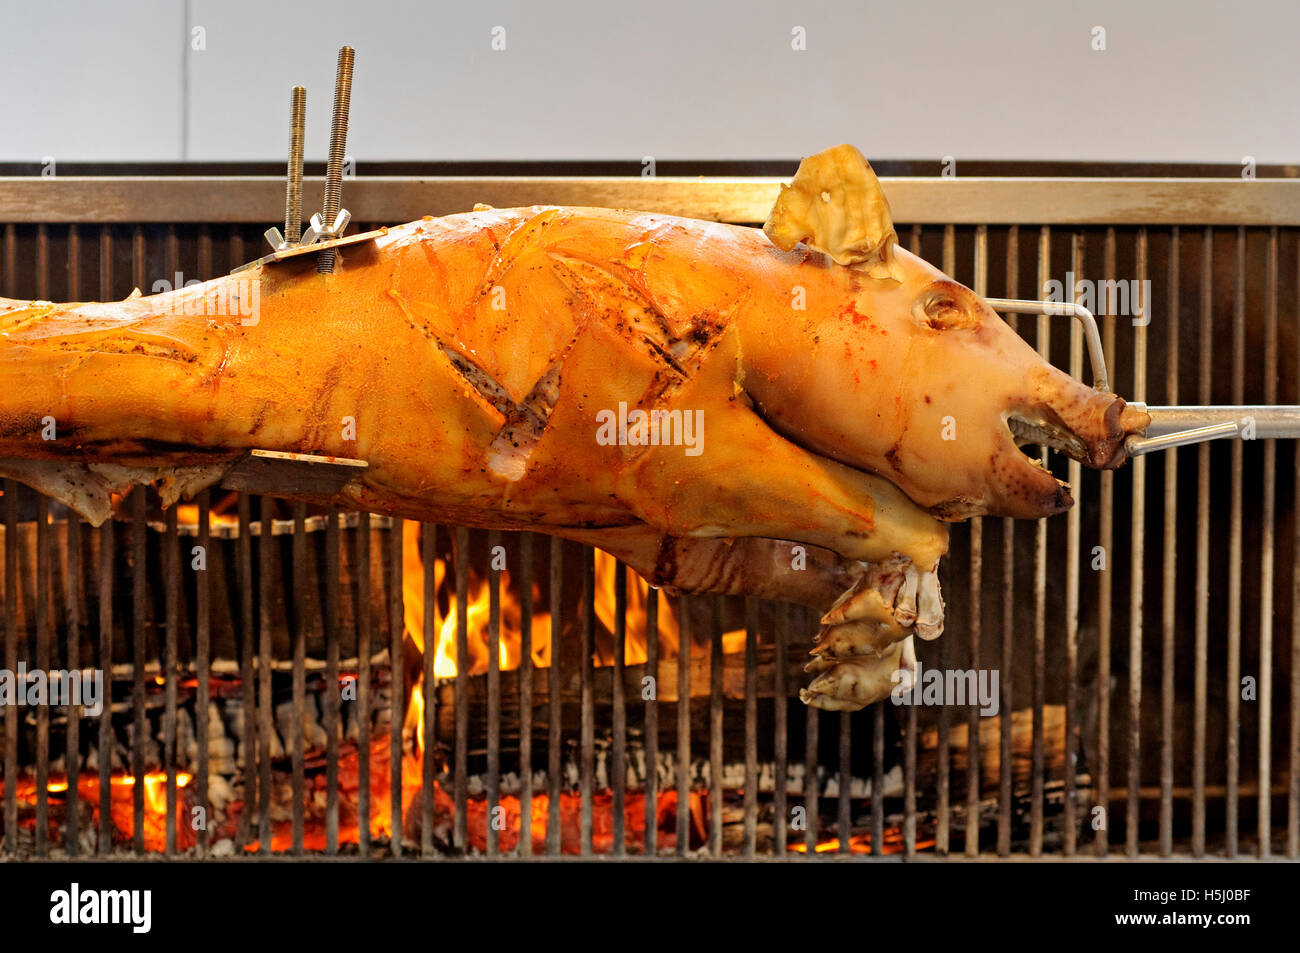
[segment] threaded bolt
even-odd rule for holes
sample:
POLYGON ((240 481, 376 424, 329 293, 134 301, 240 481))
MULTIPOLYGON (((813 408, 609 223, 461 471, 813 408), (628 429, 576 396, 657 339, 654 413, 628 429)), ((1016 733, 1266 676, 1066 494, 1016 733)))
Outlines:
POLYGON ((305 116, 305 87, 295 85, 291 92, 291 122, 288 165, 284 239, 287 245, 296 245, 301 237, 302 209, 302 186, 305 116))
MULTIPOLYGON (((326 227, 332 227, 341 206, 342 175, 345 154, 355 53, 351 47, 345 46, 339 50, 336 75, 336 84, 333 104, 331 134, 326 175, 325 195, 322 219, 326 227)), ((318 274, 331 274, 335 268, 336 252, 333 248, 319 253, 317 267, 318 274)))

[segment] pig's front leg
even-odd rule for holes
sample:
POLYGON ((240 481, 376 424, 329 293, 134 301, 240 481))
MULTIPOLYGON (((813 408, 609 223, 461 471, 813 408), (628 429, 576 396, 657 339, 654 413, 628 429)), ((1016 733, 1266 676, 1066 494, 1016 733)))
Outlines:
POLYGON ((922 571, 910 558, 896 553, 877 564, 847 559, 825 549, 765 538, 713 539, 684 539, 661 535, 646 526, 568 533, 564 535, 601 548, 622 560, 654 585, 687 592, 710 592, 779 600, 807 606, 821 614, 821 629, 814 638, 813 657, 805 669, 817 676, 800 697, 814 707, 833 710, 857 710, 887 696, 900 677, 896 672, 915 668, 915 656, 911 649, 913 636, 935 639, 943 632, 943 606, 936 570, 922 571))

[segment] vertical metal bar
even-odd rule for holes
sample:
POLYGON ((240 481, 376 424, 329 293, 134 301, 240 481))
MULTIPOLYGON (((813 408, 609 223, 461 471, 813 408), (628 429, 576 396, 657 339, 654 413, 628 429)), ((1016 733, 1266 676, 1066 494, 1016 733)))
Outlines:
POLYGON ((873 857, 880 857, 885 853, 884 828, 885 774, 884 768, 885 754, 885 705, 879 704, 873 707, 873 767, 871 809, 871 836, 870 849, 873 857))
POLYGON ((357 583, 357 645, 358 667, 356 699, 358 770, 358 829, 359 853, 362 858, 369 857, 371 840, 370 709, 372 620, 371 605, 371 513, 362 511, 358 518, 356 547, 357 583))
POLYGON ((906 706, 906 736, 904 750, 904 853, 907 859, 914 859, 917 852, 917 833, 916 810, 917 784, 916 774, 917 768, 917 750, 916 735, 918 730, 916 705, 910 704, 906 706))
POLYGON ((581 856, 590 856, 593 851, 594 733, 594 613, 588 610, 594 605, 594 550, 583 546, 581 560, 581 585, 580 624, 581 656, 580 681, 581 692, 580 711, 580 787, 581 801, 580 818, 581 856))
MULTIPOLYGON (((36 521, 37 539, 36 630, 36 671, 48 672, 50 668, 50 657, 52 593, 51 534, 49 502, 43 494, 37 497, 36 521)), ((36 710, 36 819, 34 846, 36 856, 43 859, 48 853, 48 790, 50 706, 42 703, 36 710)))
MULTIPOLYGON (((979 855, 981 777, 980 714, 979 705, 971 705, 968 712, 967 779, 965 856, 974 857, 979 855)), ((983 541, 983 523, 981 518, 976 517, 970 520, 969 611, 969 643, 971 668, 978 671, 981 665, 983 541)), ((974 254, 974 291, 982 297, 988 295, 988 226, 980 225, 976 228, 974 254)))
MULTIPOLYGON (((907 705, 904 745, 904 845, 905 857, 910 860, 915 858, 917 842, 916 805, 917 783, 917 757, 918 735, 917 713, 915 705, 907 705)), ((909 250, 914 254, 919 256, 921 251, 922 230, 920 225, 912 225, 910 232, 909 250)))
MULTIPOLYGON (((758 768, 757 759, 757 644, 758 638, 757 603, 751 596, 745 599, 745 627, 746 631, 745 654, 744 703, 745 720, 744 735, 745 757, 745 773, 743 799, 744 823, 744 857, 753 859, 756 848, 758 768)), ((782 660, 778 658, 776 663, 779 669, 782 660)), ((777 815, 776 824, 781 824, 781 818, 777 815)))
POLYGON ((774 798, 773 802, 774 818, 774 856, 782 857, 786 856, 790 814, 787 790, 788 756, 788 718, 787 677, 788 633, 794 610, 793 606, 787 605, 777 610, 777 619, 774 654, 774 798))
POLYGON ((659 641, 659 619, 660 591, 651 585, 646 596, 646 674, 651 680, 649 694, 643 689, 642 696, 645 700, 644 729, 645 775, 644 781, 645 817, 644 855, 652 857, 657 855, 658 811, 658 769, 659 723, 658 695, 660 646, 659 641))
POLYGON ((146 513, 145 488, 137 487, 132 494, 133 621, 132 626, 133 661, 133 727, 131 748, 133 784, 133 848, 136 854, 143 854, 145 849, 144 810, 145 784, 145 748, 147 741, 147 725, 145 709, 146 625, 147 616, 146 513))
MULTIPOLYGON (((1140 793, 1141 779, 1141 744, 1142 652, 1145 539, 1146 459, 1140 456, 1133 460, 1132 476, 1129 648, 1129 781, 1126 817, 1126 847, 1129 857, 1136 857, 1139 851, 1140 793)), ((1138 320, 1134 329, 1134 400, 1146 401, 1147 353, 1147 331, 1144 323, 1148 304, 1139 294, 1138 320)), ((1138 289, 1142 288, 1147 276, 1147 233, 1145 228, 1139 228, 1136 252, 1138 289)))
POLYGON ((306 694, 305 663, 306 628, 306 505, 297 501, 293 506, 293 531, 292 544, 293 628, 291 748, 292 792, 293 799, 292 818, 292 850, 297 857, 304 853, 305 818, 304 789, 305 783, 305 716, 306 694))
MULTIPOLYGON (((48 498, 40 494, 37 505, 37 541, 36 670, 47 673, 51 666, 51 652, 52 570, 48 498)), ((36 786, 36 824, 34 843, 36 857, 45 858, 48 852, 48 788, 50 713, 48 705, 39 705, 36 712, 36 786)), ((37 230, 37 260, 36 265, 37 299, 48 300, 49 265, 48 229, 42 223, 37 230)))
POLYGON ((851 809, 852 753, 851 712, 843 711, 839 713, 837 827, 838 853, 851 854, 852 813, 851 809))
MULTIPOLYGON (((1075 505, 1067 513, 1067 547, 1065 572, 1066 669, 1064 780, 1064 826, 1063 851, 1066 856, 1074 856, 1077 851, 1077 759, 1080 746, 1078 716, 1078 645, 1080 590, 1081 506, 1075 505)), ((1082 341, 1082 328, 1076 321, 1070 324, 1069 365, 1071 375, 1076 379, 1083 378, 1082 341)), ((1076 283, 1084 277, 1084 235, 1076 231, 1071 238, 1071 267, 1076 283)), ((1068 467, 1068 483, 1079 492, 1082 482, 1082 467, 1078 461, 1070 460, 1068 467)), ((1077 286, 1068 290, 1072 300, 1078 301, 1077 286)))
MULTIPOLYGON (((1160 849, 1162 856, 1171 856, 1173 848, 1173 802, 1175 689, 1174 674, 1176 641, 1177 577, 1177 449, 1171 449, 1165 453, 1163 571, 1161 691, 1162 701, 1160 849)), ((1166 399, 1169 405, 1178 405, 1178 360, 1180 313, 1180 229, 1175 225, 1171 232, 1169 259, 1169 281, 1167 318, 1166 399)))
MULTIPOLYGON (((180 579, 179 536, 177 530, 176 506, 168 506, 165 518, 165 533, 161 541, 166 625, 162 663, 165 704, 163 726, 163 769, 165 773, 165 855, 175 856, 177 836, 177 804, 178 800, 177 765, 178 643, 180 579)), ((165 266, 169 278, 177 291, 184 285, 179 272, 179 255, 177 231, 174 224, 167 224, 165 232, 165 266)))
MULTIPOLYGON (((1226 748, 1225 855, 1230 858, 1237 857, 1239 832, 1240 717, 1241 686, 1242 538, 1243 442, 1236 440, 1232 442, 1229 541, 1226 700, 1226 748)), ((1245 325, 1245 228, 1240 226, 1236 232, 1235 246, 1232 402, 1239 405, 1244 403, 1245 325)))
MULTIPOLYGON (((941 856, 947 856, 950 850, 951 822, 951 724, 952 714, 948 705, 939 708, 937 735, 938 747, 937 756, 935 852, 941 856)), ((955 227, 950 224, 944 226, 942 252, 943 272, 952 275, 956 269, 955 240, 955 227)), ((940 661, 939 668, 946 672, 950 667, 952 639, 942 640, 939 647, 940 661)))
POLYGON ((714 857, 720 857, 722 852, 723 710, 722 698, 724 661, 722 639, 721 596, 710 596, 711 619, 710 636, 711 653, 710 658, 710 698, 709 721, 710 779, 709 786, 710 808, 710 851, 714 857))
MULTIPOLYGON (((18 485, 15 481, 6 479, 4 483, 5 527, 5 669, 16 673, 18 666, 17 600, 18 596, 18 532, 17 507, 18 485)), ((11 857, 16 857, 18 826, 16 792, 18 780, 17 752, 18 748, 19 706, 7 704, 4 708, 5 717, 4 784, 5 852, 11 857)), ((108 848, 102 839, 102 826, 101 822, 101 851, 106 852, 108 848)), ((111 666, 105 670, 111 679, 111 666)), ((111 706, 105 704, 105 713, 111 706)))
POLYGON ((549 591, 549 602, 551 625, 550 665, 548 671, 548 728, 547 773, 548 795, 547 852, 551 856, 559 855, 562 848, 561 813, 562 731, 562 698, 561 665, 563 656, 562 647, 563 541, 553 535, 550 540, 549 591))
MULTIPOLYGON (((804 797, 806 831, 805 836, 805 855, 809 860, 815 857, 820 834, 820 793, 818 773, 818 754, 820 713, 814 706, 807 706, 805 713, 805 752, 804 797)), ((807 613, 801 609, 800 620, 802 629, 807 630, 807 613)))
MULTIPOLYGON (((1293 505, 1293 532, 1292 615, 1290 671, 1290 701, 1288 747, 1290 753, 1287 804, 1286 856, 1290 859, 1300 858, 1300 509, 1293 505)), ((1300 441, 1296 441, 1294 447, 1294 462, 1295 482, 1293 490, 1293 501, 1300 501, 1300 441)), ((1300 394, 1300 351, 1297 351, 1295 374, 1298 394, 1300 394)), ((1300 275, 1300 254, 1298 254, 1296 272, 1300 275)))
MULTIPOLYGON (((1264 859, 1272 854, 1271 794, 1272 773, 1273 638, 1276 471, 1276 441, 1265 440, 1263 450, 1263 499, 1261 519, 1260 616, 1259 652, 1259 710, 1257 818, 1257 855, 1264 859)), ((1276 404, 1277 398, 1278 346, 1277 303, 1278 268, 1278 229, 1272 226, 1268 234, 1266 281, 1264 380, 1266 404, 1276 404)))
POLYGON ((533 533, 521 532, 519 536, 520 554, 520 565, 518 590, 520 606, 520 662, 518 673, 520 720, 519 758, 521 827, 519 845, 519 856, 526 857, 532 856, 533 775, 532 737, 533 733, 533 685, 534 671, 532 634, 534 609, 533 590, 533 533))
POLYGON ((339 628, 340 602, 340 513, 330 506, 325 513, 325 601, 323 609, 323 623, 326 653, 325 690, 323 700, 323 717, 326 736, 326 803, 325 818, 326 834, 325 853, 329 856, 337 855, 339 838, 339 735, 341 698, 339 669, 340 663, 339 628))
POLYGON ((500 757, 500 724, 501 714, 499 653, 501 612, 500 603, 500 572, 497 568, 497 549, 500 545, 500 531, 493 530, 488 533, 489 562, 488 685, 487 765, 487 794, 488 816, 493 822, 488 825, 486 854, 493 858, 499 854, 499 825, 495 823, 499 801, 500 757))
MULTIPOLYGON (((7 478, 4 482, 5 535, 5 668, 16 673, 18 660, 17 647, 17 505, 18 484, 7 478)), ((5 736, 4 747, 4 850, 8 856, 15 857, 17 852, 17 808, 16 793, 18 773, 17 750, 19 719, 19 706, 9 705, 4 707, 5 736)), ((7 294, 16 295, 15 281, 16 261, 16 228, 12 223, 5 226, 4 242, 5 280, 7 294)))
MULTIPOLYGON (((104 675, 106 696, 111 696, 113 655, 113 604, 114 548, 113 523, 111 519, 104 522, 99 529, 99 565, 98 569, 99 629, 98 662, 104 675)), ((98 804, 99 818, 96 853, 102 856, 112 853, 111 781, 113 742, 111 699, 106 697, 99 717, 98 736, 98 804)))
MULTIPOLYGON (((1044 828, 1045 761, 1044 754, 1045 654, 1046 638, 1046 574, 1048 526, 1046 519, 1039 519, 1035 527, 1035 614, 1033 650, 1033 680, 1031 814, 1029 851, 1031 856, 1041 856, 1044 828)), ((1039 232, 1038 266, 1038 288, 1045 288, 1051 277, 1051 229, 1044 225, 1039 232)), ((1038 353, 1050 361, 1050 319, 1045 315, 1039 317, 1037 331, 1038 353)), ((1040 452, 1040 464, 1047 467, 1047 450, 1043 447, 1040 452)))
POLYGON ((627 568, 621 563, 616 563, 614 582, 615 616, 612 701, 613 741, 611 778, 613 798, 613 852, 615 856, 624 856, 626 852, 625 808, 626 792, 626 749, 625 668, 627 593, 627 568))
MULTIPOLYGON (((82 525, 79 515, 68 509, 66 521, 68 599, 66 606, 67 634, 66 666, 69 672, 80 671, 82 588, 82 525)), ((82 706, 69 704, 67 708, 65 761, 67 781, 66 821, 63 842, 70 858, 77 858, 80 853, 80 731, 83 714, 82 706)), ((68 228, 68 298, 73 301, 81 300, 80 275, 81 244, 78 226, 74 223, 68 228)))
MULTIPOLYGON (((1005 517, 1002 521, 1003 545, 1002 557, 1003 569, 1003 591, 1000 663, 1001 667, 999 711, 999 777, 997 850, 998 856, 1009 856, 1011 847, 1012 803, 1012 707, 1014 664, 1015 601, 1015 546, 1016 520, 1005 517)), ((1012 298, 1018 297, 1019 271, 1019 226, 1011 225, 1008 231, 1006 259, 1006 295, 1012 298)), ((1006 318, 1013 330, 1018 330, 1018 316, 1010 315, 1006 318)))
POLYGON ((242 777, 243 781, 244 807, 240 814, 236 835, 236 847, 241 856, 252 837, 251 818, 258 799, 258 735, 254 727, 257 703, 253 661, 255 636, 253 607, 252 538, 249 495, 240 492, 237 499, 237 517, 239 525, 239 534, 236 545, 236 575, 240 597, 240 613, 242 640, 240 647, 240 671, 243 712, 240 724, 240 747, 243 763, 242 777))
MULTIPOLYGON (((1193 789, 1192 854, 1198 858, 1204 855, 1206 830, 1206 759, 1209 570, 1210 490, 1210 445, 1202 444, 1198 448, 1197 549, 1194 660, 1193 789)), ((1198 398, 1202 404, 1209 404, 1212 394, 1213 231, 1207 225, 1202 238, 1199 362, 1198 367, 1199 392, 1198 398)))
POLYGON ((198 495, 198 533, 197 544, 204 561, 196 576, 196 638, 195 642, 197 763, 196 780, 196 801, 202 812, 202 824, 196 832, 199 857, 206 857, 209 843, 210 820, 212 813, 209 797, 210 765, 209 732, 211 637, 211 592, 207 570, 210 542, 210 492, 204 489, 198 495))
MULTIPOLYGON (((423 726, 421 828, 421 854, 426 857, 434 856, 433 828, 434 820, 434 788, 436 781, 436 747, 434 735, 436 728, 436 674, 435 665, 439 637, 437 591, 435 569, 437 558, 437 528, 435 523, 421 523, 421 559, 423 570, 423 603, 424 609, 422 635, 423 641, 421 687, 423 698, 423 726)), ((528 720, 521 720, 521 738, 528 735, 528 720)))
POLYGON ((677 708, 676 717, 677 739, 677 799, 676 856, 685 856, 689 847, 691 742, 690 723, 690 701, 692 629, 690 614, 691 597, 684 595, 678 600, 679 630, 679 640, 677 656, 677 708))
POLYGON ((389 589, 390 742, 389 757, 390 779, 390 816, 391 820, 390 849, 392 856, 401 857, 403 849, 402 791, 403 731, 406 693, 404 675, 404 600, 403 585, 404 533, 405 519, 394 518, 388 539, 391 570, 389 589))
POLYGON ((454 535, 456 606, 456 675, 454 684, 455 730, 454 822, 453 826, 454 844, 459 850, 468 851, 467 817, 469 708, 468 679, 470 660, 468 645, 468 585, 469 533, 465 527, 457 527, 454 535))
MULTIPOLYGON (((1100 492, 1099 541, 1103 564, 1098 576, 1098 627, 1097 700, 1098 711, 1096 776, 1094 782, 1097 806, 1101 809, 1101 823, 1096 826, 1096 843, 1098 856, 1108 855, 1109 846, 1111 778, 1110 759, 1111 703, 1110 681, 1111 675, 1111 654, 1114 541, 1114 472, 1107 470, 1100 474, 1100 492)), ((1103 349, 1108 367, 1114 366, 1116 342, 1116 316, 1107 308, 1103 323, 1103 349)), ((1116 237, 1114 228, 1108 228, 1105 233, 1103 270, 1104 280, 1116 280, 1116 237)))
MULTIPOLYGON (((82 565, 82 525, 79 515, 69 510, 67 514, 67 575, 68 597, 66 608, 67 630, 66 666, 69 672, 78 672, 81 668, 81 622, 83 574, 82 565)), ((65 759, 67 782, 67 810, 65 832, 63 842, 70 858, 77 858, 80 854, 80 731, 83 707, 69 703, 67 707, 66 750, 65 759)))
MULTIPOLYGON (((268 856, 272 849, 271 791, 272 769, 271 757, 272 717, 272 581, 275 575, 272 568, 275 562, 273 534, 273 503, 269 498, 261 496, 258 581, 259 595, 259 645, 257 671, 259 706, 258 718, 259 728, 259 777, 258 792, 260 800, 259 852, 268 856)), ((368 763, 367 751, 361 751, 361 763, 368 763)))
MULTIPOLYGON (((98 809, 99 821, 96 844, 96 855, 106 856, 112 853, 113 823, 111 813, 111 793, 112 755, 115 748, 112 718, 113 614, 115 548, 113 522, 110 518, 99 527, 99 574, 98 581, 99 611, 98 615, 99 631, 98 660, 105 679, 105 701, 99 717, 98 736, 98 809)), ((109 300, 112 296, 112 244, 110 227, 101 225, 99 240, 99 300, 109 300)), ((10 484, 6 482, 6 500, 11 499, 10 484)))
POLYGON ((163 672, 165 697, 163 758, 166 782, 165 854, 170 857, 175 855, 177 835, 177 725, 178 687, 177 682, 180 572, 176 505, 168 506, 165 519, 166 531, 162 541, 165 601, 166 629, 164 641, 163 672))

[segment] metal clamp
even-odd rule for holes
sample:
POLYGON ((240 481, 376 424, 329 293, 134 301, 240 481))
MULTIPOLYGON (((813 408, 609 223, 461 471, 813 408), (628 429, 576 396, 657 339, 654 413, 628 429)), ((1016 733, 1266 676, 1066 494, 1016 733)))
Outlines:
MULTIPOLYGON (((1253 426, 1253 437, 1263 439, 1300 439, 1300 406, 1149 406, 1144 403, 1130 401, 1128 405, 1150 414, 1152 421, 1143 435, 1131 435, 1124 444, 1130 457, 1177 447, 1239 436, 1243 432, 1242 421, 1249 419, 1253 426)), ((1111 394, 1102 342, 1095 317, 1087 308, 1077 303, 1015 299, 984 298, 985 302, 996 311, 1015 313, 1074 317, 1082 324, 1094 374, 1093 389, 1111 394)))
POLYGON ((1094 377, 1093 388, 1106 394, 1111 392, 1100 333, 1094 315, 1085 307, 1077 303, 1013 299, 985 298, 985 302, 996 311, 1024 314, 1039 314, 1051 316, 1067 316, 1075 318, 1083 326, 1094 377))
POLYGON ((291 94, 289 155, 286 178, 286 205, 284 231, 272 227, 264 233, 272 248, 272 253, 232 269, 232 274, 309 253, 317 255, 317 272, 324 275, 334 272, 337 248, 371 241, 385 233, 383 229, 343 237, 351 221, 351 213, 340 205, 355 51, 346 45, 339 50, 323 211, 312 215, 305 235, 301 226, 303 165, 303 145, 305 118, 305 88, 295 86, 291 94))
POLYGON ((301 246, 309 246, 341 238, 351 220, 351 213, 346 209, 342 209, 337 214, 333 222, 328 227, 322 222, 320 213, 315 213, 311 216, 308 229, 301 240, 301 246))
MULTIPOLYGON (((1188 445, 1206 442, 1217 439, 1236 437, 1241 430, 1235 422, 1229 421, 1223 423, 1208 425, 1196 428, 1151 436, 1140 436, 1134 435, 1127 438, 1125 448, 1130 457, 1138 456, 1148 453, 1188 445)), ((1159 411, 1163 408, 1148 408, 1148 414, 1153 410, 1159 411)), ((1153 414, 1153 423, 1157 417, 1153 414)))

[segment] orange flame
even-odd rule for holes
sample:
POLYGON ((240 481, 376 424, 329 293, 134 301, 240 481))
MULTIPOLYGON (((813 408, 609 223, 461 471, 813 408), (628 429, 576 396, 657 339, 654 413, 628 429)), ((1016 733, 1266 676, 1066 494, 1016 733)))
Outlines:
MULTIPOLYGON (((649 584, 605 551, 594 550, 594 606, 597 619, 609 633, 614 632, 617 619, 615 585, 620 568, 626 575, 625 665, 643 664, 647 657, 647 608, 649 584)), ((456 652, 457 598, 444 559, 435 557, 433 569, 435 598, 433 627, 437 635, 434 663, 435 678, 450 678, 458 673, 456 652)), ((403 527, 403 582, 405 631, 420 651, 424 651, 425 615, 425 567, 421 556, 420 525, 409 520, 403 527)), ((489 666, 490 579, 472 578, 468 580, 467 621, 468 674, 485 674, 489 666)), ((500 617, 498 660, 501 671, 512 671, 520 666, 522 611, 511 585, 510 573, 503 569, 499 571, 500 617)), ((670 660, 678 657, 681 628, 669 600, 659 599, 658 628, 660 658, 670 660)), ((551 614, 537 611, 532 618, 531 649, 533 664, 541 669, 551 665, 551 614)), ((727 631, 722 638, 725 654, 744 651, 745 630, 727 631)), ((596 665, 610 665, 614 662, 607 645, 598 644, 596 665)), ((540 602, 540 587, 533 585, 533 604, 540 602)), ((705 645, 694 645, 692 653, 707 652, 705 645)))

